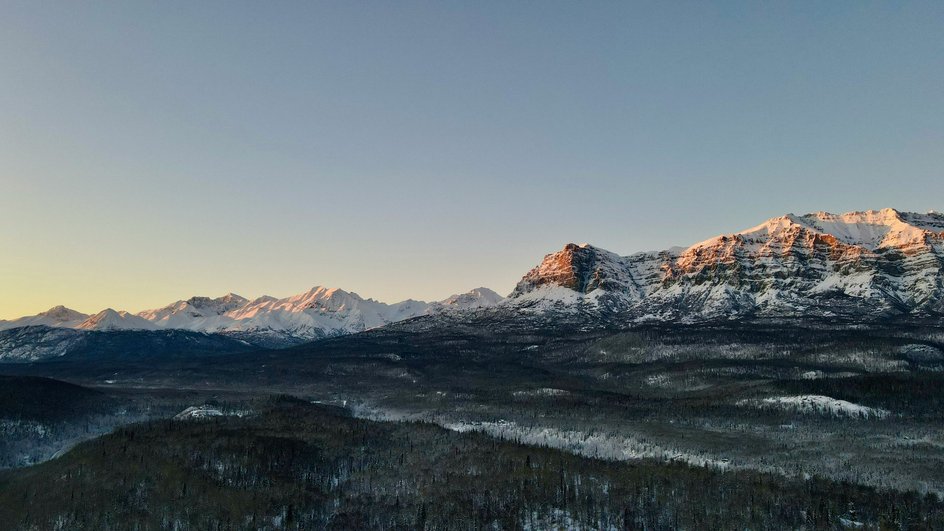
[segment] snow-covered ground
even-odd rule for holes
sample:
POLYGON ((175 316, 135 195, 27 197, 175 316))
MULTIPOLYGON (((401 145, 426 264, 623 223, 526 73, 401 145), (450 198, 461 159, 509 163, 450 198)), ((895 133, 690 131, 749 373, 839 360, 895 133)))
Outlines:
MULTIPOLYGON (((593 529, 599 531, 599 528, 593 527, 589 527, 583 524, 568 511, 556 508, 553 508, 544 513, 532 512, 529 517, 521 522, 522 529, 526 531, 538 531, 555 530, 580 531, 593 529)), ((616 531, 619 529, 615 525, 611 525, 605 528, 605 531, 616 531)))
POLYGON ((525 426, 506 421, 495 422, 443 422, 439 424, 450 430, 460 432, 480 432, 499 438, 529 445, 549 447, 588 457, 618 461, 650 458, 664 461, 685 463, 697 466, 708 466, 724 469, 730 466, 728 462, 714 459, 706 456, 663 447, 636 438, 578 431, 570 431, 538 426, 525 426))
POLYGON ((729 469, 733 465, 727 460, 714 459, 708 456, 661 446, 633 437, 559 429, 545 426, 526 426, 503 420, 491 422, 472 422, 419 413, 410 413, 386 409, 379 409, 360 403, 351 405, 350 410, 354 416, 378 421, 420 421, 429 422, 456 432, 479 432, 490 436, 523 444, 553 448, 588 457, 617 461, 633 460, 650 458, 663 461, 685 463, 697 466, 708 466, 720 469, 729 469))
POLYGON ((543 396, 547 397, 560 396, 565 396, 570 394, 570 392, 561 389, 549 388, 542 388, 540 389, 528 390, 514 391, 513 396, 518 398, 527 397, 538 397, 543 396))
POLYGON ((883 409, 869 407, 822 395, 797 395, 789 396, 770 397, 761 399, 747 399, 738 401, 737 405, 747 407, 756 407, 764 409, 776 409, 804 414, 814 414, 837 417, 868 419, 882 419, 890 415, 889 411, 883 409))
POLYGON ((247 415, 251 412, 243 410, 225 410, 214 406, 206 405, 192 406, 187 408, 174 416, 174 420, 201 419, 213 417, 228 416, 233 416, 242 417, 247 415))

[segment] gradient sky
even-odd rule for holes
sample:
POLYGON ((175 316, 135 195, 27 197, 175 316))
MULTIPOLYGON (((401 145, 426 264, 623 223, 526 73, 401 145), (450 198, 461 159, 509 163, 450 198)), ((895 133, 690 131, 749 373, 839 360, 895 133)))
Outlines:
POLYGON ((11 318, 63 304, 88 313, 111 307, 136 311, 196 295, 287 296, 321 283, 390 302, 406 298, 439 299, 483 284, 504 293, 545 254, 571 241, 589 242, 622 254, 685 244, 748 227, 779 214, 892 207, 920 211, 944 209, 944 2, 420 2, 29 2, 0 3, 0 318, 11 318))

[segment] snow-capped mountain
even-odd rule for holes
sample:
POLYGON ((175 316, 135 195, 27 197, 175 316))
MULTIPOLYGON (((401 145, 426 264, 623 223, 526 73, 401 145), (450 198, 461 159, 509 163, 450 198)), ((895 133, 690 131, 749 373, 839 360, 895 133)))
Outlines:
POLYGON ((365 299, 356 294, 339 289, 318 286, 306 292, 282 299, 264 297, 251 301, 228 312, 222 316, 230 321, 221 331, 255 332, 260 331, 279 331, 295 337, 309 339, 360 331, 424 314, 428 303, 409 300, 394 304, 387 304, 370 299, 365 299))
POLYGON ((943 314, 944 306, 944 215, 936 213, 918 214, 886 209, 837 215, 821 212, 799 216, 791 214, 775 218, 738 233, 718 236, 686 248, 622 256, 588 245, 567 244, 561 251, 546 256, 542 263, 525 275, 503 306, 532 312, 550 308, 575 307, 623 314, 629 319, 695 319, 752 316, 842 316, 877 317, 900 314, 943 314))
POLYGON ((488 307, 501 301, 502 297, 487 288, 480 288, 433 303, 411 300, 388 304, 339 289, 317 286, 305 292, 281 299, 265 296, 252 300, 231 293, 218 298, 196 297, 175 302, 167 306, 134 314, 107 309, 91 317, 60 306, 37 315, 0 323, 0 330, 31 326, 41 326, 96 331, 133 330, 183 330, 208 333, 226 333, 260 344, 275 346, 356 332, 423 315, 488 307))
POLYGON ((125 311, 119 311, 109 308, 91 317, 74 327, 83 330, 110 331, 119 330, 155 330, 158 328, 153 323, 143 318, 125 311))
POLYGON ((243 306, 250 301, 238 295, 231 293, 215 299, 207 297, 193 297, 185 301, 178 301, 162 308, 138 312, 138 316, 145 319, 160 328, 200 330, 211 330, 223 328, 230 322, 226 314, 243 306))
POLYGON ((308 291, 282 299, 266 296, 250 301, 233 294, 216 299, 199 297, 177 302, 161 309, 145 311, 137 314, 160 328, 174 328, 208 332, 224 332, 244 334, 275 334, 289 338, 310 339, 356 332, 411 318, 452 308, 472 308, 492 305, 503 299, 491 290, 481 288, 434 303, 411 300, 390 304, 363 298, 357 294, 339 289, 316 286, 308 291))
POLYGON ((547 255, 541 263, 524 276, 507 299, 483 287, 433 303, 411 300, 388 304, 339 289, 319 287, 283 299, 265 296, 250 300, 231 293, 218 298, 196 297, 135 314, 107 309, 91 317, 60 306, 34 316, 0 322, 3 340, 23 358, 29 354, 21 347, 34 335, 53 353, 58 334, 25 334, 13 331, 26 327, 69 328, 77 331, 158 330, 222 334, 251 345, 282 346, 320 338, 353 333, 427 315, 462 321, 478 314, 502 319, 520 315, 539 315, 546 319, 566 319, 568 315, 591 318, 603 323, 629 324, 647 320, 695 320, 750 317, 841 317, 868 319, 897 315, 944 316, 944 215, 936 213, 918 214, 887 209, 836 215, 824 212, 776 217, 750 229, 713 238, 688 247, 623 256, 586 244, 567 244, 561 251, 547 255))
POLYGON ((83 323, 90 316, 62 306, 57 306, 33 316, 29 316, 7 321, 0 321, 0 330, 29 326, 40 326, 74 328, 83 323))
POLYGON ((501 302, 505 298, 488 288, 481 287, 462 294, 455 294, 440 302, 431 303, 427 313, 435 313, 445 311, 463 311, 491 307, 501 302))

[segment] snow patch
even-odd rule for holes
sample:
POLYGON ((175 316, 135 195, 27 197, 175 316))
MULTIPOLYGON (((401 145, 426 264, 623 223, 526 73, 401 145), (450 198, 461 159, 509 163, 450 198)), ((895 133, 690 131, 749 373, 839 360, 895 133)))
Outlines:
POLYGON ((175 420, 202 419, 214 417, 229 416, 244 417, 251 412, 243 410, 226 410, 210 405, 202 405, 200 406, 192 406, 182 411, 173 417, 175 420))
POLYGON ((835 417, 842 417, 864 419, 874 418, 883 419, 890 415, 889 411, 883 409, 869 407, 822 395, 796 395, 790 396, 771 397, 762 399, 746 399, 738 401, 737 405, 742 406, 757 407, 763 409, 775 409, 795 412, 803 414, 817 414, 835 417))
POLYGON ((570 395, 570 392, 565 390, 552 388, 543 388, 539 389, 516 391, 513 394, 514 397, 546 397, 565 396, 570 395))

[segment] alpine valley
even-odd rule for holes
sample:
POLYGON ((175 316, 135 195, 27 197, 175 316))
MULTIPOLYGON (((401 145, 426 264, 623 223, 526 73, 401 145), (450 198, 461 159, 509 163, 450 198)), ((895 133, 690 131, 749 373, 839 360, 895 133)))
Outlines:
POLYGON ((143 529, 223 528, 278 529, 944 529, 944 254, 944 214, 885 210, 781 216, 683 248, 623 255, 587 244, 570 244, 539 259, 505 298, 483 287, 439 301, 384 303, 340 289, 319 287, 287 298, 196 297, 136 313, 107 309, 91 316, 59 306, 37 315, 0 322, 0 520, 17 529, 122 529, 128 521, 143 529))

